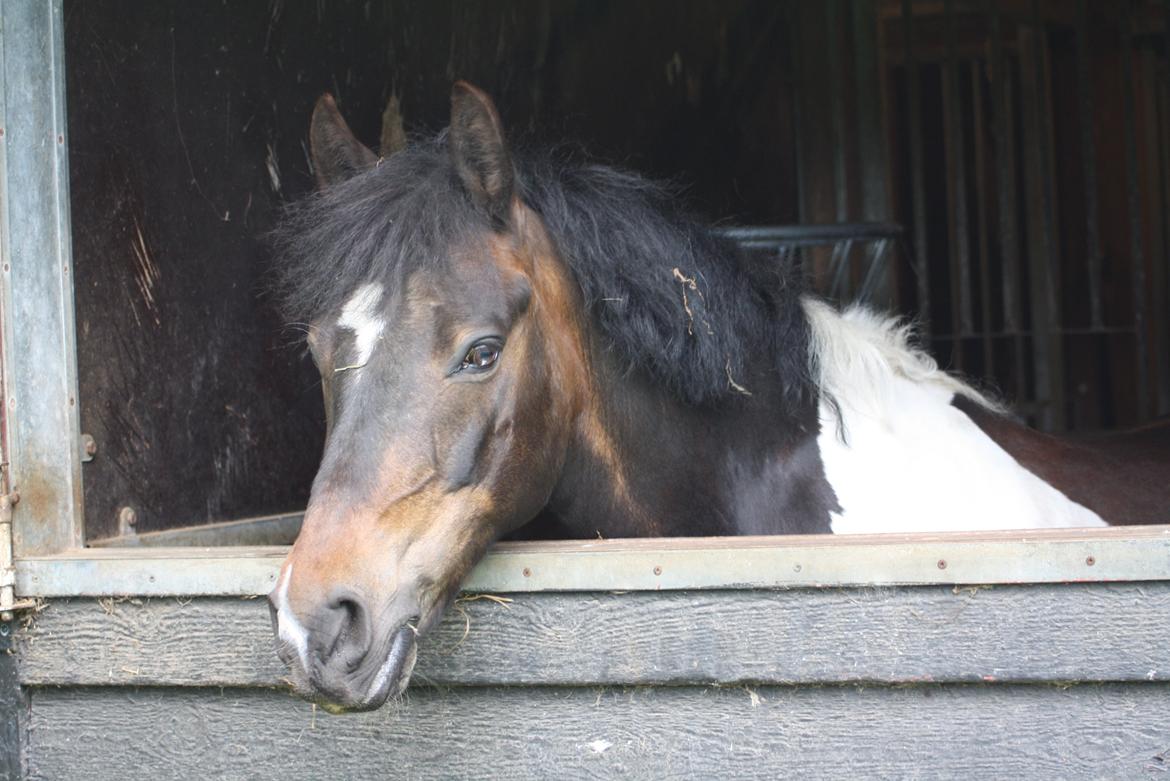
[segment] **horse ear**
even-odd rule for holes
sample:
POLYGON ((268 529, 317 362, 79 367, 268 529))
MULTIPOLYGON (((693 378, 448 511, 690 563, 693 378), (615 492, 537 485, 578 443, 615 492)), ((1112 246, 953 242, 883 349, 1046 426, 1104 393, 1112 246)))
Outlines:
POLYGON ((358 141, 340 113, 332 96, 327 93, 318 98, 311 120, 310 135, 311 156, 318 186, 322 189, 345 180, 375 165, 379 156, 358 141))
POLYGON ((449 136, 449 147, 453 162, 467 193, 501 223, 507 222, 513 190, 514 174, 499 115, 491 99, 479 89, 463 81, 454 83, 451 99, 452 109, 449 136))

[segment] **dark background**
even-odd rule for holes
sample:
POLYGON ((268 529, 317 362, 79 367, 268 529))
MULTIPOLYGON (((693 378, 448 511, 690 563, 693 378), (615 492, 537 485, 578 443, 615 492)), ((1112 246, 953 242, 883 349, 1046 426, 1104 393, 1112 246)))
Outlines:
POLYGON ((467 78, 493 94, 511 134, 526 139, 575 140, 598 156, 658 176, 683 178, 699 206, 712 215, 746 223, 790 223, 798 221, 788 5, 770 2, 454 2, 152 2, 75 0, 66 4, 66 48, 82 431, 95 437, 99 455, 84 467, 87 538, 116 536, 120 508, 134 508, 138 532, 301 509, 323 445, 318 381, 294 328, 284 327, 264 291, 269 268, 264 239, 282 204, 310 190, 306 133, 313 102, 325 90, 333 93, 358 136, 376 148, 386 101, 397 95, 408 132, 433 133, 446 124, 451 81, 467 78))
MULTIPOLYGON (((886 220, 906 225, 906 240, 883 278, 875 303, 918 318, 922 341, 943 365, 1002 395, 1026 421, 1047 431, 1083 433, 1130 427, 1170 412, 1170 6, 1160 0, 1003 0, 939 3, 934 0, 524 1, 215 2, 66 0, 66 50, 82 427, 97 440, 98 456, 84 467, 87 534, 91 540, 119 535, 119 510, 133 507, 141 532, 301 509, 321 451, 323 422, 316 377, 295 328, 282 324, 264 290, 271 271, 263 240, 283 204, 311 189, 306 132, 314 100, 331 91, 360 138, 376 147, 389 100, 396 97, 408 132, 434 133, 446 125, 451 82, 467 78, 493 94, 514 142, 574 141, 604 160, 689 183, 691 200, 712 218, 744 224, 840 223, 886 220)), ((800 260, 817 290, 831 276, 833 255, 823 247, 800 260)))

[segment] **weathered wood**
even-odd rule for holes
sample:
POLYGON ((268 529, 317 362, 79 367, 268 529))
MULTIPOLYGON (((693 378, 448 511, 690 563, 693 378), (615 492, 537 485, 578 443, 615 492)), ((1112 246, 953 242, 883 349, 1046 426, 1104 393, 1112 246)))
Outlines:
MULTIPOLYGON (((969 533, 757 536, 710 538, 665 538, 501 543, 493 547, 463 582, 465 590, 502 592, 720 589, 724 588, 1019 583, 1170 580, 1170 524, 1089 529, 1048 529, 969 533)), ((18 559, 17 592, 25 597, 217 595, 246 597, 270 592, 288 548, 276 547, 203 548, 147 548, 81 549, 53 556, 18 559)))
POLYGON ((190 690, 38 689, 33 693, 30 779, 96 779, 260 779, 616 777, 773 779, 778 778, 1144 778, 1166 769, 1170 754, 1170 687, 1160 683, 1069 687, 960 685, 895 688, 681 687, 621 689, 563 688, 496 688, 428 689, 409 694, 405 701, 368 714, 333 717, 280 693, 251 690, 190 690))
MULTIPOLYGON (((761 590, 606 594, 518 594, 506 605, 484 599, 458 602, 435 633, 424 641, 416 681, 444 684, 636 685, 658 683, 802 683, 958 681, 1170 681, 1170 581, 1139 584, 1086 584, 968 589, 941 587, 882 589, 761 590)), ((279 686, 285 672, 274 654, 268 609, 263 600, 206 598, 121 601, 83 599, 51 603, 20 636, 21 677, 25 685, 279 686)))
POLYGON ((15 628, 13 622, 0 622, 0 781, 16 781, 23 777, 23 749, 25 742, 25 730, 27 726, 26 712, 27 704, 19 682, 17 657, 12 651, 15 628))

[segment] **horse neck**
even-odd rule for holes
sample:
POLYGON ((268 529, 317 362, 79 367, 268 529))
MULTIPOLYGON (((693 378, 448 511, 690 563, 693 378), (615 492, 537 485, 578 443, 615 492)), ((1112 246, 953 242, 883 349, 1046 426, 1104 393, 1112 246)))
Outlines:
POLYGON ((595 349, 592 395, 578 420, 561 479, 548 506, 568 535, 582 537, 674 536, 821 531, 786 510, 780 497, 807 493, 793 483, 807 483, 807 470, 800 466, 816 448, 816 403, 812 399, 795 414, 763 373, 748 378, 753 396, 713 408, 689 407, 639 372, 627 372, 602 351, 595 349))

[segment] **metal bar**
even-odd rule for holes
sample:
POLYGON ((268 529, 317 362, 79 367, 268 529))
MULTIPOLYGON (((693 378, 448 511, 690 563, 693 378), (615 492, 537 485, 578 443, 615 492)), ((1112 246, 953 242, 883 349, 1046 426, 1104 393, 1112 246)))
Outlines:
POLYGON ((192 526, 87 541, 88 547, 145 547, 290 545, 295 540, 301 526, 303 515, 298 513, 271 516, 192 526))
POLYGON ((832 272, 832 278, 828 289, 830 297, 844 299, 846 293, 843 289, 849 266, 849 258, 853 243, 848 239, 834 244, 831 254, 830 265, 832 272))
POLYGON ((1077 0, 1076 30, 1078 83, 1080 88, 1079 117, 1086 218, 1086 243, 1090 308, 1090 322, 1093 327, 1100 327, 1104 325, 1101 295, 1101 241, 1100 237, 1094 118, 1094 107, 1093 85, 1090 73, 1090 63, 1087 0, 1077 0))
POLYGON ((890 265, 887 261, 891 240, 883 238, 867 244, 865 252, 866 270, 856 300, 867 303, 874 302, 877 295, 875 291, 877 284, 876 280, 885 280, 890 265))
POLYGON ((1150 220, 1147 224, 1147 255, 1149 262, 1147 283, 1148 353, 1150 357, 1150 383, 1152 394, 1149 412, 1154 418, 1162 414, 1170 395, 1170 340, 1167 336, 1167 311, 1170 306, 1167 301, 1166 258, 1167 225, 1164 220, 1166 209, 1166 150, 1163 145, 1165 114, 1164 98, 1165 84, 1161 81, 1165 69, 1156 46, 1140 46, 1137 52, 1141 83, 1147 87, 1138 94, 1141 120, 1139 131, 1140 144, 1147 150, 1146 175, 1143 181, 1144 212, 1150 220))
POLYGON ((897 238, 902 236, 903 228, 895 223, 871 222, 855 223, 838 223, 766 226, 738 226, 715 229, 719 234, 747 246, 778 246, 826 245, 845 240, 865 241, 886 238, 897 238))
POLYGON ((805 137, 805 100, 806 72, 803 36, 801 32, 805 27, 801 12, 808 10, 797 0, 790 0, 787 18, 792 21, 789 27, 789 44, 791 52, 792 74, 791 82, 794 137, 794 154, 797 182, 798 216, 801 222, 808 222, 812 219, 809 213, 809 204, 811 197, 808 169, 809 165, 805 137))
POLYGON ((852 0, 853 50, 857 113, 859 162, 861 168, 862 218, 869 221, 888 220, 886 146, 880 106, 882 80, 879 63, 878 42, 877 0, 852 0))
POLYGON ((946 28, 946 54, 944 104, 947 132, 946 144, 950 195, 949 210, 952 242, 951 255, 955 262, 952 275, 953 300, 957 304, 958 330, 967 335, 974 330, 973 304, 971 292, 970 241, 966 162, 966 143, 963 120, 960 81, 960 66, 957 50, 957 24, 953 0, 944 0, 946 28))
POLYGON ((834 147, 833 170, 834 177, 836 218, 842 223, 848 219, 848 194, 846 148, 845 146, 844 91, 843 69, 840 61, 842 46, 840 46, 842 9, 840 0, 825 0, 824 5, 828 42, 827 52, 828 58, 828 81, 832 113, 832 135, 834 147))
POLYGON ((1158 392, 1157 415, 1170 415, 1170 0, 1163 0, 1163 41, 1161 107, 1158 147, 1161 151, 1162 165, 1159 178, 1162 189, 1163 214, 1162 219, 1163 238, 1162 279, 1158 291, 1159 298, 1155 299, 1155 315, 1158 326, 1158 340, 1154 345, 1158 363, 1158 392))
POLYGON ((1148 377, 1146 328, 1145 319, 1145 259, 1139 186, 1135 116, 1135 103, 1132 46, 1132 20, 1129 2, 1124 0, 1121 24, 1121 40, 1124 84, 1123 89, 1127 179, 1127 205, 1130 219, 1131 271, 1136 359, 1136 395, 1139 421, 1146 419, 1148 412, 1148 377))
MULTIPOLYGON (((908 584, 975 584, 1086 581, 1137 581, 1170 579, 1170 525, 1076 530, 1039 530, 974 534, 747 537, 577 541, 497 544, 462 583, 464 591, 498 593, 516 592, 702 589, 803 588, 908 584)), ((104 549, 20 560, 17 585, 20 594, 45 598, 120 595, 258 595, 271 591, 287 547, 237 549, 104 549)))
POLYGON ((0 305, 8 439, 5 450, 9 463, 11 488, 24 496, 15 510, 14 537, 17 555, 59 551, 82 543, 82 504, 70 232, 62 0, 0 3, 0 27, 3 31, 0 153, 4 172, 0 179, 0 305))
POLYGON ((994 377, 994 346, 989 334, 992 328, 990 266, 989 248, 990 242, 986 172, 987 158, 984 130, 984 98, 978 60, 972 63, 971 73, 975 174, 977 229, 979 253, 979 279, 981 296, 980 305, 982 322, 979 331, 982 335, 983 359, 983 376, 994 377))
POLYGON ((1049 97, 1046 80, 1046 33, 1039 0, 1031 0, 1032 28, 1031 55, 1032 63, 1030 109, 1028 113, 1033 142, 1037 150, 1031 169, 1034 176, 1032 196, 1037 196, 1039 207, 1035 226, 1037 233, 1033 238, 1031 287, 1033 335, 1032 345, 1037 400, 1049 404, 1042 418, 1043 428, 1061 430, 1065 427, 1063 376, 1063 342, 1055 332, 1060 326, 1060 310, 1056 295, 1056 247, 1052 166, 1052 150, 1049 97))
MULTIPOLYGON (((854 77, 857 117, 857 145, 861 184, 861 217, 866 220, 884 220, 890 217, 889 199, 890 189, 886 131, 882 109, 885 81, 882 77, 882 59, 879 53, 879 26, 876 0, 855 0, 852 4, 854 77)), ((871 279, 856 289, 854 300, 865 299, 888 309, 893 303, 894 285, 890 272, 893 267, 883 266, 877 268, 882 276, 871 278, 875 267, 871 264, 865 268, 864 276, 871 279)))
POLYGON ((913 0, 902 0, 902 20, 904 43, 904 66, 907 84, 909 136, 909 152, 911 163, 912 213, 914 240, 914 269, 916 277, 918 319, 921 324, 923 339, 929 339, 931 330, 931 316, 924 174, 923 145, 921 118, 920 74, 913 46, 913 0))
POLYGON ((987 0, 991 38, 992 75, 996 109, 994 128, 996 151, 996 174, 998 198, 998 226, 1005 329, 1016 334, 1011 347, 1012 353, 1017 401, 1025 400, 1027 386, 1024 337, 1021 331, 1023 321, 1020 291, 1022 286, 1017 205, 1015 134, 1011 66, 1005 51, 1001 18, 997 0, 987 0))

